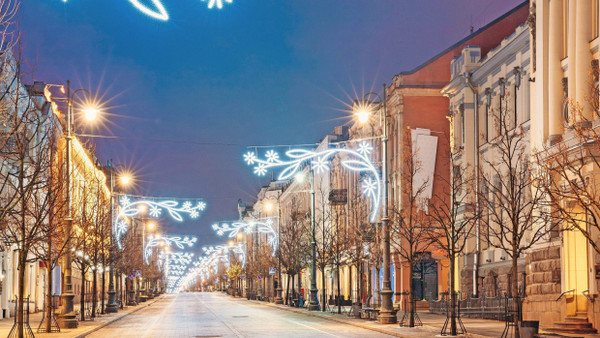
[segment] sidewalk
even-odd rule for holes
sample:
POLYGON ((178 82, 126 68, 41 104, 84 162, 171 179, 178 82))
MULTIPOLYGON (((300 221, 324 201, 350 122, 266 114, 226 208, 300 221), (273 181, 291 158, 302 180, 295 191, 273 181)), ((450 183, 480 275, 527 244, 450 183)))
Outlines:
MULTIPOLYGON (((61 333, 37 333, 37 329, 42 318, 42 313, 40 312, 30 314, 30 326, 35 336, 41 338, 48 337, 73 338, 84 337, 89 334, 125 317, 131 314, 150 306, 155 302, 162 298, 162 295, 151 300, 135 306, 130 306, 120 310, 116 313, 100 315, 92 320, 80 321, 77 329, 61 329, 61 333)), ((14 323, 14 318, 0 320, 0 337, 7 337, 14 323)))
MULTIPOLYGON (((431 314, 427 312, 419 312, 418 315, 423 323, 423 327, 407 328, 401 327, 397 324, 380 324, 375 320, 358 319, 350 317, 346 314, 341 314, 326 312, 309 311, 305 309, 293 308, 285 305, 281 305, 265 302, 249 300, 248 302, 276 308, 281 310, 293 312, 343 323, 398 337, 439 337, 441 329, 445 321, 446 317, 442 315, 431 314)), ((463 318, 463 322, 467 331, 466 337, 480 338, 497 337, 501 336, 504 329, 505 323, 500 321, 468 318, 463 318)), ((399 314, 400 319, 403 314, 399 314)))

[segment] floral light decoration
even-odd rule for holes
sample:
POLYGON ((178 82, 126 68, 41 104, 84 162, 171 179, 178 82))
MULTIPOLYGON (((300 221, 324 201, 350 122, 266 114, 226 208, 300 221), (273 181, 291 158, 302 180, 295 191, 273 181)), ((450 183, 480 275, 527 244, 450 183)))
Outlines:
POLYGON ((220 237, 227 233, 229 238, 233 238, 242 231, 248 234, 253 233, 258 233, 267 234, 267 242, 272 248, 272 255, 274 256, 277 250, 279 243, 279 237, 274 227, 274 222, 271 218, 264 221, 258 220, 253 220, 248 222, 242 221, 238 221, 230 223, 216 223, 212 225, 213 230, 215 230, 220 237))
POLYGON ((193 236, 157 236, 149 235, 149 236, 144 249, 144 259, 146 264, 150 264, 149 259, 152 254, 154 248, 160 245, 167 247, 175 246, 180 249, 190 248, 194 246, 197 241, 197 238, 193 236))
POLYGON ((128 231, 128 225, 126 221, 126 217, 134 217, 142 213, 141 206, 147 206, 149 215, 155 218, 160 217, 163 213, 163 211, 176 221, 181 222, 185 219, 183 216, 187 214, 190 218, 195 219, 199 217, 201 212, 205 210, 207 204, 203 201, 199 201, 194 204, 188 201, 179 206, 179 201, 171 200, 149 199, 131 200, 128 196, 124 196, 119 199, 120 209, 115 218, 116 229, 115 230, 115 240, 119 249, 122 249, 121 237, 128 231))
MULTIPOLYGON (((152 18, 163 21, 169 21, 169 15, 166 9, 161 0, 128 0, 134 7, 142 13, 152 18)), ((200 0, 203 2, 207 2, 208 9, 212 9, 216 7, 218 9, 222 9, 224 3, 231 4, 233 3, 233 0, 200 0)), ((63 2, 67 2, 69 0, 62 0, 63 2)))
POLYGON ((264 176, 268 170, 278 168, 282 169, 278 177, 279 180, 285 180, 289 179, 306 163, 310 163, 312 169, 318 174, 322 173, 329 170, 331 160, 338 154, 342 155, 341 162, 342 166, 351 171, 363 173, 369 176, 363 181, 363 192, 371 201, 371 207, 370 220, 373 224, 376 220, 379 212, 382 192, 382 184, 379 173, 375 165, 369 158, 373 148, 368 142, 361 142, 356 150, 345 148, 332 148, 320 151, 301 149, 292 149, 285 152, 286 159, 281 159, 279 155, 273 150, 266 151, 265 159, 258 158, 255 152, 250 151, 244 155, 244 161, 249 165, 254 165, 253 170, 256 175, 260 176, 264 176))

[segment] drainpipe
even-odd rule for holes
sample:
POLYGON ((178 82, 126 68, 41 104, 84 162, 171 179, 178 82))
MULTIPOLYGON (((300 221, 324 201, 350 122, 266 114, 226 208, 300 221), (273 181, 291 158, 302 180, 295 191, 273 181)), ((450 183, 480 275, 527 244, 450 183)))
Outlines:
POLYGON ((480 256, 480 244, 481 240, 480 235, 480 205, 479 201, 480 183, 479 158, 479 127, 478 104, 478 92, 471 80, 471 73, 466 73, 462 76, 465 78, 465 82, 468 88, 472 91, 474 98, 474 143, 475 177, 476 181, 475 188, 476 225, 476 248, 473 261, 473 293, 475 297, 479 296, 478 287, 477 285, 479 276, 480 256))

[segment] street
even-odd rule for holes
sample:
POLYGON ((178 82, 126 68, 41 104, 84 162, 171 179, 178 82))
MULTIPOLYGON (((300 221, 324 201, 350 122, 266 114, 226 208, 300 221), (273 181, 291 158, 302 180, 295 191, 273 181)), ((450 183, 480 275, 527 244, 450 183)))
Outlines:
POLYGON ((262 305, 248 302, 244 299, 234 299, 221 294, 213 293, 182 293, 163 296, 161 299, 144 309, 130 315, 88 336, 89 337, 283 337, 382 337, 386 335, 372 331, 336 322, 280 310, 262 305))

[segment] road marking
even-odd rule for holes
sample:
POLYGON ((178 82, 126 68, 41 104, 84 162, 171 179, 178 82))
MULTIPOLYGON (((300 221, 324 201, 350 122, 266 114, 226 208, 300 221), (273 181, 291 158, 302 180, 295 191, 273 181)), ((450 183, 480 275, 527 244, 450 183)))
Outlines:
POLYGON ((330 336, 336 337, 340 337, 341 338, 343 336, 338 336, 327 332, 313 327, 305 324, 303 324, 299 322, 293 321, 295 320, 285 319, 288 321, 295 324, 309 328, 314 330, 317 331, 321 332, 330 336))
POLYGON ((203 299, 196 294, 198 293, 192 293, 193 296, 201 302, 203 306, 228 328, 238 337, 244 337, 240 332, 236 330, 233 326, 228 323, 207 306, 203 299))
POLYGON ((144 336, 149 336, 149 332, 151 333, 159 322, 161 323, 164 321, 165 317, 165 313, 166 311, 171 309, 174 303, 174 298, 173 300, 170 296, 169 298, 171 298, 171 301, 168 306, 165 307, 161 313, 160 317, 159 315, 159 320, 154 320, 153 324, 144 332, 144 336))

